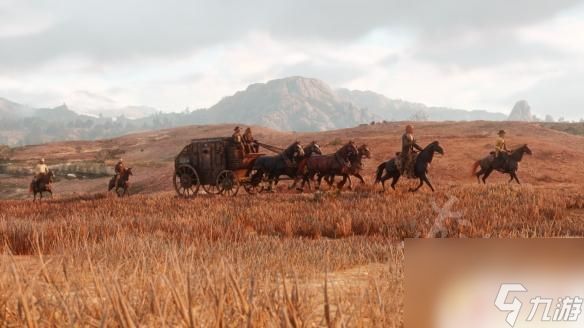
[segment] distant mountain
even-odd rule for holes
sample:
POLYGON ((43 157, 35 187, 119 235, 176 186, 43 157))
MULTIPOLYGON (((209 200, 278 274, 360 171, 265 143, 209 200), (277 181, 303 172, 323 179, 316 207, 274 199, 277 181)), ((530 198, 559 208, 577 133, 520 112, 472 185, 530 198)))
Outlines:
MULTIPOLYGON (((290 77, 250 85, 246 89, 224 98, 209 109, 189 110, 178 113, 162 113, 153 108, 137 106, 122 108, 114 108, 99 110, 103 115, 94 115, 80 114, 65 104, 52 108, 35 109, 0 98, 0 143, 12 146, 34 144, 66 140, 90 140, 111 138, 134 132, 171 128, 185 125, 231 123, 259 125, 279 130, 296 131, 318 131, 352 127, 364 123, 383 120, 392 121, 437 121, 506 120, 506 115, 477 110, 471 111, 438 107, 430 107, 420 103, 391 99, 375 92, 342 89, 334 90, 320 80, 301 77, 290 77), (113 113, 120 114, 113 117, 113 113)), ((96 106, 87 111, 95 114, 96 106)))
POLYGON ((3 98, 0 98, 0 120, 11 120, 26 117, 32 115, 33 109, 23 105, 15 103, 3 98))
POLYGON ((233 122, 260 125, 280 130, 297 131, 319 131, 351 127, 372 121, 375 117, 352 103, 339 98, 331 88, 320 80, 300 77, 291 77, 251 85, 245 90, 223 99, 206 112, 206 121, 216 123, 233 122))
POLYGON ((398 99, 390 99, 383 95, 370 91, 339 89, 335 92, 342 101, 350 102, 362 108, 366 109, 371 113, 385 120, 392 121, 414 120, 413 118, 423 117, 430 121, 472 121, 477 120, 500 121, 507 119, 505 114, 488 112, 483 110, 467 110, 438 107, 429 107, 421 103, 409 102, 398 99))
POLYGON ((527 101, 525 100, 519 100, 514 106, 508 118, 509 121, 516 121, 529 122, 534 121, 534 116, 532 115, 531 108, 527 101))

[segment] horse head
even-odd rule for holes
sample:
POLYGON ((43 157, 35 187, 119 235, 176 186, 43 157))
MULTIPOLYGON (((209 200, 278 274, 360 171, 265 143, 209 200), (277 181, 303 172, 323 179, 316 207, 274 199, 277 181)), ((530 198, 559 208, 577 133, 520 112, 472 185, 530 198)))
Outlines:
POLYGON ((444 150, 439 143, 439 141, 434 141, 425 148, 429 150, 431 151, 443 155, 444 155, 444 150))
POLYGON ((296 141, 285 150, 285 154, 289 157, 287 158, 295 159, 303 157, 305 154, 304 150, 300 142, 296 141))
POLYGON ((348 143, 344 145, 341 149, 339 149, 337 153, 343 157, 343 158, 348 159, 352 157, 357 156, 359 153, 358 149, 353 141, 349 141, 348 143))
POLYGON ((322 155, 322 151, 320 147, 316 142, 312 142, 311 144, 304 148, 304 152, 306 156, 310 156, 314 154, 321 155, 322 155))
POLYGON ((365 158, 370 159, 371 157, 371 153, 368 147, 368 145, 364 144, 358 148, 358 154, 360 158, 365 158))
POLYGON ((532 151, 531 150, 528 146, 527 144, 524 145, 520 148, 524 151, 523 152, 529 155, 532 155, 532 151))
POLYGON ((54 179, 55 176, 52 170, 49 170, 46 176, 47 177, 47 181, 50 183, 52 183, 54 179))
POLYGON ((133 174, 131 166, 130 168, 127 168, 126 171, 126 175, 130 176, 134 175, 133 174))

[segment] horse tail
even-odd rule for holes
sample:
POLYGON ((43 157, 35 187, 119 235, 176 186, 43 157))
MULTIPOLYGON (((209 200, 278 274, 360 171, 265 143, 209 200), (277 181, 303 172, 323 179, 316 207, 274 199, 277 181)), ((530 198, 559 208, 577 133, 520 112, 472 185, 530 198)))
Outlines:
POLYGON ((375 184, 379 183, 381 180, 382 175, 384 170, 385 170, 386 162, 384 162, 380 164, 377 169, 376 174, 375 184))
POLYGON ((477 161, 473 163, 471 175, 472 176, 476 175, 478 167, 480 166, 480 161, 477 161))

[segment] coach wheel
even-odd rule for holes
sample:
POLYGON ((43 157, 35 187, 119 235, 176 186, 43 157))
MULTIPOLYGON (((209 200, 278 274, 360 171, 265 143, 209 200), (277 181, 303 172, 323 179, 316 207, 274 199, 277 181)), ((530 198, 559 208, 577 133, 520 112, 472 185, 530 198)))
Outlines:
POLYGON ((240 186, 236 176, 232 171, 228 170, 224 170, 218 175, 216 184, 219 189, 221 194, 229 196, 233 196, 237 195, 240 186))
POLYGON ((252 170, 249 175, 249 181, 248 181, 244 184, 244 188, 247 193, 252 195, 255 194, 262 193, 264 190, 264 185, 263 176, 259 175, 258 174, 257 170, 252 170))
POLYGON ((198 175, 196 171, 192 166, 188 165, 181 165, 175 172, 173 180, 175 189, 178 195, 184 198, 191 198, 195 196, 198 192, 200 185, 200 180, 198 175))
POLYGON ((220 193, 221 192, 220 188, 216 185, 202 185, 203 190, 208 194, 212 195, 216 195, 220 193))

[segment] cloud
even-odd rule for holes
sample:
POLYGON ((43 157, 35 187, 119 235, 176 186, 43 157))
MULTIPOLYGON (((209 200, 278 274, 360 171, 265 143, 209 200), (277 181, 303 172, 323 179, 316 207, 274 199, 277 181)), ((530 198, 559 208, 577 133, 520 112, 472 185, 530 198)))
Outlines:
POLYGON ((319 1, 299 0, 291 2, 260 0, 238 1, 144 1, 134 0, 116 1, 110 0, 58 1, 51 6, 34 6, 29 1, 27 14, 18 9, 20 0, 3 1, 8 16, 23 17, 25 22, 31 20, 37 15, 52 17, 50 26, 45 26, 34 33, 25 33, 17 37, 0 38, 4 48, 0 55, 0 63, 4 68, 18 66, 22 69, 62 56, 73 54, 103 61, 118 61, 143 56, 158 56, 195 51, 213 45, 227 43, 240 39, 253 32, 265 32, 277 39, 321 39, 345 42, 358 39, 375 29, 392 28, 401 28, 415 30, 426 40, 449 39, 461 33, 488 30, 494 27, 507 29, 544 20, 578 2, 574 0, 519 0, 513 1, 495 0, 491 1, 473 0, 464 1, 450 0, 405 1, 401 0, 377 0, 367 1, 327 0, 319 1))
POLYGON ((535 86, 550 81, 580 85, 578 76, 556 80, 578 67, 584 51, 583 29, 584 1, 568 0, 549 1, 545 0, 420 0, 416 1, 394 0, 350 1, 346 0, 290 1, 169 0, 165 1, 111 0, 57 1, 0 0, 0 96, 29 104, 45 106, 69 102, 84 106, 110 99, 118 106, 147 105, 166 110, 207 107, 250 84, 291 75, 306 75, 322 79, 333 86, 377 91, 391 96, 435 105, 508 111, 518 94, 536 106, 535 86), (79 94, 76 90, 87 90, 91 94, 79 94))

